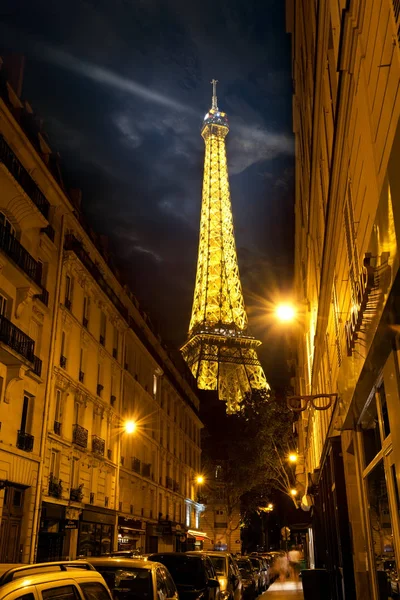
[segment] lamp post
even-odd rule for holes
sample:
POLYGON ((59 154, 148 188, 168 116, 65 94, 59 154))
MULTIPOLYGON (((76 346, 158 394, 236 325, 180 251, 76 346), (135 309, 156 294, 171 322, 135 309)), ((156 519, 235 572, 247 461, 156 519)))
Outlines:
POLYGON ((119 508, 120 486, 120 474, 121 452, 121 446, 122 438, 123 434, 132 435, 137 431, 137 422, 131 419, 121 423, 117 429, 117 465, 116 472, 115 495, 116 524, 114 534, 114 550, 118 550, 118 516, 119 508))

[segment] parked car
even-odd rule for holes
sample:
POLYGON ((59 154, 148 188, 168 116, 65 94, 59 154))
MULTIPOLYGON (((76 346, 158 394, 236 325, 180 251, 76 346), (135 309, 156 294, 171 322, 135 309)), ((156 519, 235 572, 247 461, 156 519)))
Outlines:
POLYGON ((83 600, 112 600, 110 592, 103 577, 86 561, 61 561, 57 562, 40 563, 29 565, 0 565, 0 600, 19 600, 23 597, 27 600, 74 600, 79 598, 83 600))
MULTIPOLYGON (((238 566, 234 557, 228 552, 214 551, 200 551, 209 557, 213 563, 220 586, 220 600, 242 600, 242 578, 238 566)), ((188 554, 197 554, 200 552, 188 552, 188 554)))
POLYGON ((256 579, 253 566, 248 557, 239 557, 236 559, 242 577, 243 589, 243 596, 244 600, 254 600, 258 593, 258 583, 256 579))
POLYGON ((269 568, 269 564, 266 558, 260 554, 256 557, 250 556, 250 561, 254 558, 260 562, 261 568, 261 587, 262 591, 266 591, 268 588, 270 584, 269 568))
POLYGON ((114 600, 179 600, 178 593, 174 582, 167 568, 162 564, 155 562, 149 562, 138 559, 111 557, 89 557, 87 560, 103 577, 112 593, 114 600))
POLYGON ((257 590, 258 594, 261 594, 263 590, 262 588, 263 582, 262 566, 260 560, 256 558, 253 556, 249 556, 249 559, 252 565, 254 571, 254 575, 257 583, 257 590))
POLYGON ((148 561, 156 561, 161 563, 167 567, 173 578, 179 593, 180 600, 218 600, 220 586, 217 577, 214 567, 209 557, 202 553, 195 553, 191 554, 171 552, 159 553, 148 556, 148 561))

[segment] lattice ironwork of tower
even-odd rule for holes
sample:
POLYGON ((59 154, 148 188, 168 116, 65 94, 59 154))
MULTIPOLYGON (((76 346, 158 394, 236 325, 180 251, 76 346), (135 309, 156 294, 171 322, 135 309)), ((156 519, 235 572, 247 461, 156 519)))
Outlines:
POLYGON ((256 351, 261 342, 247 334, 248 321, 243 298, 236 251, 228 175, 225 140, 229 127, 226 113, 219 111, 217 104, 216 87, 217 80, 213 80, 212 107, 205 116, 201 133, 205 143, 205 156, 198 261, 193 304, 188 339, 181 349, 183 356, 197 381, 198 388, 208 390, 218 390, 218 398, 227 403, 227 413, 237 412, 246 396, 257 390, 270 390, 256 351))

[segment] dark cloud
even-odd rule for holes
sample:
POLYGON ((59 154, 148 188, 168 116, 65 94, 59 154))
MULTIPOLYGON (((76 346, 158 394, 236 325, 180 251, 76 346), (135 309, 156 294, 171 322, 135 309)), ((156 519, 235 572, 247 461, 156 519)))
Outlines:
MULTIPOLYGON (((284 4, 281 0, 192 0, 68 0, 46 1, 5 0, 2 5, 0 36, 6 49, 25 52, 27 59, 24 95, 43 118, 52 144, 62 152, 70 185, 83 188, 83 206, 94 227, 110 236, 134 291, 160 326, 163 334, 176 345, 184 340, 190 315, 197 256, 204 146, 200 133, 201 121, 211 101, 210 78, 218 78, 219 107, 228 113, 231 129, 227 141, 233 210, 240 266, 246 300, 252 315, 254 300, 271 288, 291 284, 293 221, 293 142, 291 128, 291 88, 289 40, 285 33, 284 4)), ((254 333, 263 337, 265 331, 254 322, 254 333)), ((268 343, 262 353, 268 367, 268 343)))

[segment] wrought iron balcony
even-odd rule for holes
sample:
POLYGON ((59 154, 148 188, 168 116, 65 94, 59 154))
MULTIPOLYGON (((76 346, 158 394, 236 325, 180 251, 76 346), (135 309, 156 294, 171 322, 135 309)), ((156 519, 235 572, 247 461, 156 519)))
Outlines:
POLYGON ((48 495, 57 498, 61 498, 62 496, 62 491, 63 491, 61 479, 60 479, 56 477, 51 473, 49 477, 49 480, 48 495))
POLYGON ((171 477, 167 476, 166 479, 166 486, 168 489, 172 489, 173 487, 173 481, 171 477))
POLYGON ((42 302, 45 306, 48 306, 49 300, 49 293, 43 286, 42 288, 42 292, 34 297, 36 298, 42 302))
POLYGON ((138 473, 140 473, 141 469, 141 462, 139 458, 133 457, 132 460, 132 470, 138 473))
POLYGON ((142 476, 149 478, 151 477, 151 464, 149 463, 142 463, 142 476))
POLYGON ((84 372, 80 370, 79 373, 79 382, 83 383, 84 382, 84 378, 85 374, 84 372))
POLYGON ((0 136, 0 161, 5 165, 7 169, 19 184, 46 219, 48 219, 49 209, 50 205, 36 183, 32 178, 3 138, 3 136, 0 136))
POLYGON ((34 364, 34 348, 35 342, 4 316, 0 315, 0 341, 11 348, 30 362, 34 364))
POLYGON ((41 377, 42 367, 42 363, 41 359, 36 356, 34 356, 34 359, 33 364, 34 362, 33 372, 39 377, 41 377))
POLYGON ((97 395, 101 397, 101 394, 104 388, 104 386, 102 384, 98 383, 97 386, 97 395))
POLYGON ((65 356, 61 355, 60 358, 60 366, 65 369, 66 367, 67 362, 67 358, 65 356))
POLYGON ((43 228, 41 228, 41 232, 47 235, 48 238, 53 242, 54 242, 55 236, 55 232, 53 227, 50 224, 43 228))
POLYGON ((88 430, 84 428, 78 424, 76 424, 72 427, 74 427, 73 432, 73 441, 75 444, 84 448, 87 448, 88 440, 88 430))
POLYGON ((61 435, 61 422, 55 421, 54 420, 54 424, 53 429, 55 434, 60 435, 61 435))
POLYGON ((17 441, 17 446, 18 448, 27 452, 32 452, 34 444, 34 436, 23 431, 18 430, 17 441))
POLYGON ((105 450, 105 440, 96 435, 92 435, 92 452, 98 455, 103 456, 104 456, 105 450))
POLYGON ((33 281, 40 285, 39 276, 39 272, 37 267, 37 263, 27 250, 22 246, 15 236, 10 233, 3 225, 0 225, 0 249, 33 281))
POLYGON ((81 484, 76 488, 71 488, 70 493, 70 500, 73 501, 78 502, 82 502, 84 494, 83 493, 83 484, 81 484))

